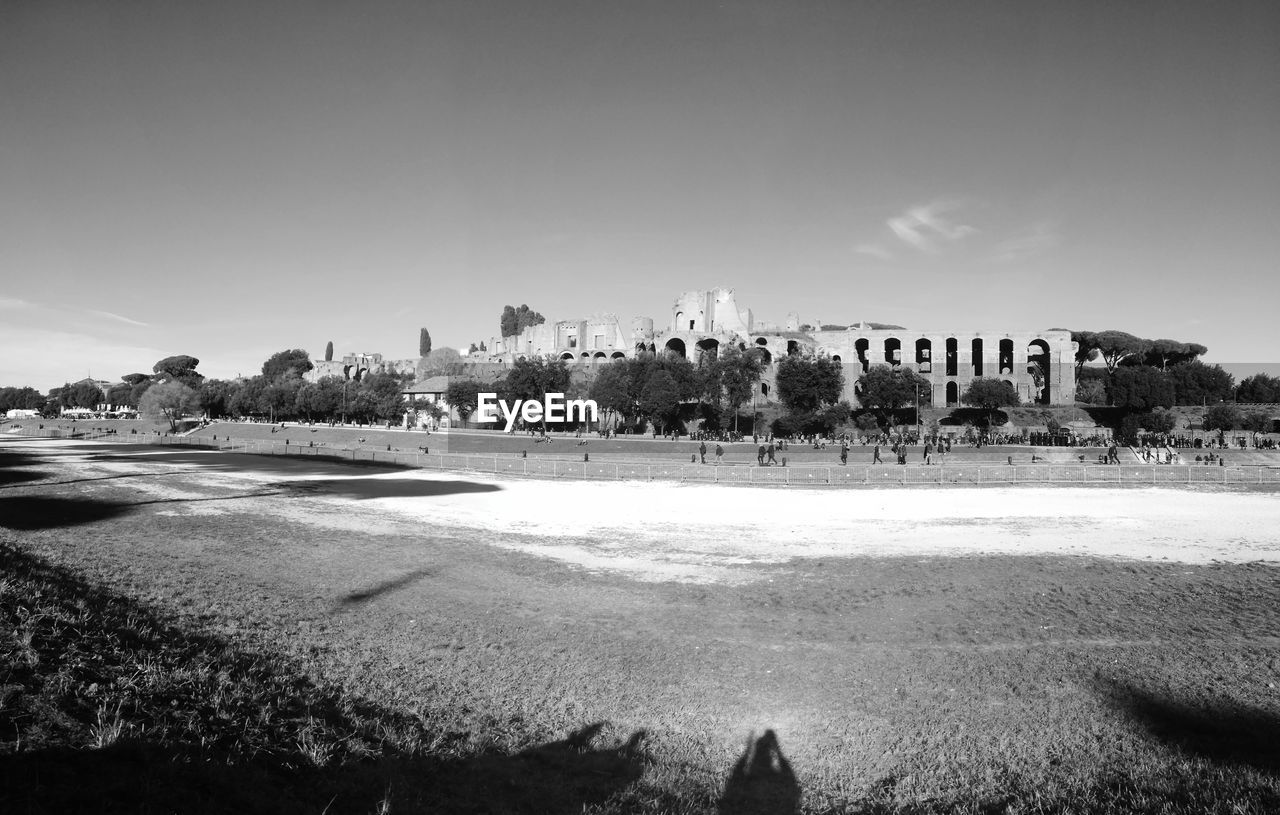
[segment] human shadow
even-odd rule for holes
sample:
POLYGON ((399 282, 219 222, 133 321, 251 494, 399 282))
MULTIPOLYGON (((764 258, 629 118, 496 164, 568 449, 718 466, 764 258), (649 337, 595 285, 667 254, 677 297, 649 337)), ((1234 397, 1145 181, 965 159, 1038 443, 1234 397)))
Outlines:
POLYGON ((1128 681, 1099 677, 1094 684, 1096 692, 1110 705, 1135 721, 1155 740, 1218 764, 1244 764, 1269 774, 1280 772, 1280 718, 1274 712, 1225 700, 1210 701, 1181 699, 1155 693, 1128 681))
POLYGON ((790 764, 782 753, 774 730, 767 730, 761 737, 753 741, 749 739, 744 751, 735 764, 727 780, 718 810, 721 815, 792 815, 800 811, 801 789, 790 764))
POLYGON ((565 815, 603 804, 640 779, 647 761, 642 730, 625 739, 598 721, 559 739, 514 751, 475 751, 471 733, 432 729, 419 715, 378 705, 330 683, 316 684, 290 655, 246 648, 225 637, 184 629, 143 603, 90 584, 70 570, 0 542, 0 570, 8 581, 0 599, 0 626, 12 624, 30 632, 27 655, 11 664, 0 709, 0 812, 49 813, 91 812, 290 813, 399 811, 500 813, 519 812, 565 815), (127 723, 114 738, 101 739, 105 711, 117 711, 127 723), (142 665, 148 681, 138 681, 142 665))

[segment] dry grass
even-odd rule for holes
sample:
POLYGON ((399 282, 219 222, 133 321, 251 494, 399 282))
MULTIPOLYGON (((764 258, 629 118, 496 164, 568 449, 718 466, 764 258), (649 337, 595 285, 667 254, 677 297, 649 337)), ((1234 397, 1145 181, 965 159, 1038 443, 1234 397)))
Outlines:
MULTIPOLYGON (((0 536, 0 811, 493 812, 746 812, 1265 813, 1280 810, 1280 569, 1262 564, 1193 566, 1083 558, 1012 557, 843 559, 754 567, 756 580, 738 586, 642 584, 500 551, 442 529, 366 535, 320 531, 273 516, 160 514, 163 504, 103 513, 59 514, 0 536)), ((127 503, 128 480, 56 487, 18 480, 5 492, 47 499, 127 503)), ((67 480, 55 457, 21 463, 67 480)), ((196 473, 167 480, 200 490, 196 473)))

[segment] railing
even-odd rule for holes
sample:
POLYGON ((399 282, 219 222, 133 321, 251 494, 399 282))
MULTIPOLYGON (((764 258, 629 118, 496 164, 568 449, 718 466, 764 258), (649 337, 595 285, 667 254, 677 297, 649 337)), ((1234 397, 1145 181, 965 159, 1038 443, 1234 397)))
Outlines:
POLYGON ((632 480, 696 483, 810 486, 867 486, 1018 484, 1108 484, 1132 485, 1225 484, 1280 484, 1280 467, 1254 466, 1119 464, 942 464, 932 465, 768 466, 596 461, 581 461, 508 455, 435 454, 401 451, 302 445, 262 440, 211 440, 168 435, 124 435, 24 429, 10 434, 32 437, 74 438, 123 443, 161 445, 263 455, 308 456, 330 460, 395 465, 442 471, 458 471, 555 479, 619 481, 632 480))

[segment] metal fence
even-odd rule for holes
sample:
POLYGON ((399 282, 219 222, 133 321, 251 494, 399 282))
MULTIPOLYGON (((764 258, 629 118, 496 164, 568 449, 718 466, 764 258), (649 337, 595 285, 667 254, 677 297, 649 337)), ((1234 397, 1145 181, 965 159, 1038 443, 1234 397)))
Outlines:
POLYGON ((158 445, 268 455, 321 458, 331 460, 389 464, 427 469, 554 479, 618 481, 630 480, 738 484, 814 486, 886 486, 966 484, 1280 484, 1280 467, 1125 464, 962 464, 853 466, 766 466, 575 460, 507 455, 436 454, 363 448, 350 449, 259 440, 217 440, 166 435, 122 435, 22 429, 16 434, 31 437, 74 438, 123 443, 158 445))

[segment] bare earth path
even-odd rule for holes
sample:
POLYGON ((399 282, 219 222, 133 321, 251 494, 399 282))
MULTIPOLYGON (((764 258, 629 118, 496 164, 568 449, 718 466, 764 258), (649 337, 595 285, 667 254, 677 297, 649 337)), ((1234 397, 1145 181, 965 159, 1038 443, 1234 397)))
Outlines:
MULTIPOLYGON (((647 729, 654 759, 640 785, 696 809, 713 805, 719 784, 750 734, 773 728, 799 776, 806 807, 816 811, 878 796, 902 802, 982 802, 1031 788, 1068 801, 1103 788, 1117 770, 1157 791, 1199 784, 1236 760, 1155 722, 1136 700, 1252 711, 1263 724, 1280 720, 1280 542, 1280 495, 1270 491, 1131 489, 943 489, 840 492, 620 483, 559 483, 471 478, 192 451, 31 441, 1 446, 0 535, 31 551, 249 643, 274 643, 304 656, 316 672, 380 703, 414 711, 481 744, 512 750, 603 719, 620 735, 647 729)), ((1280 802, 1270 755, 1231 784, 1247 802, 1280 802)))

